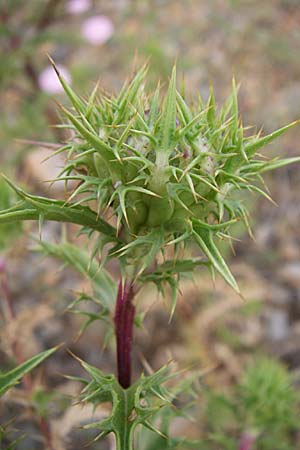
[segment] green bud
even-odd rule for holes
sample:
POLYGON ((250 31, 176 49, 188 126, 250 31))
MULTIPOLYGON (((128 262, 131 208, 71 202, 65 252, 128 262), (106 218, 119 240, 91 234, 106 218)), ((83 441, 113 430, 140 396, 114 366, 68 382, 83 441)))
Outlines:
POLYGON ((160 226, 167 222, 172 216, 174 209, 174 202, 169 198, 151 198, 149 205, 149 210, 147 222, 148 227, 155 227, 160 226))
POLYGON ((93 155, 94 165, 97 175, 100 179, 104 179, 110 176, 110 173, 109 168, 106 162, 102 156, 98 153, 94 153, 93 155))

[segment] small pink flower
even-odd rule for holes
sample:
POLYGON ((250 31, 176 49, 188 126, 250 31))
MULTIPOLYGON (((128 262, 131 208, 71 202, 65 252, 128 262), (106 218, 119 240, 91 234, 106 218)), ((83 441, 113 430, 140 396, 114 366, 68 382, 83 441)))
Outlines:
POLYGON ((103 15, 98 15, 100 16, 95 16, 91 17, 84 21, 81 28, 81 34, 90 44, 97 45, 105 43, 113 34, 114 28, 112 21, 107 17, 103 15))
POLYGON ((238 450, 252 450, 254 444, 256 440, 256 438, 255 434, 248 432, 244 432, 240 440, 238 450))
POLYGON ((66 10, 69 14, 78 15, 83 13, 87 11, 91 8, 91 0, 69 0, 66 5, 66 10))
MULTIPOLYGON (((52 66, 48 66, 40 73, 39 78, 39 85, 41 90, 49 94, 55 94, 63 92, 63 89, 55 72, 52 66)), ((57 64, 57 69, 65 80, 66 80, 68 84, 71 84, 71 76, 68 70, 63 66, 57 64)))

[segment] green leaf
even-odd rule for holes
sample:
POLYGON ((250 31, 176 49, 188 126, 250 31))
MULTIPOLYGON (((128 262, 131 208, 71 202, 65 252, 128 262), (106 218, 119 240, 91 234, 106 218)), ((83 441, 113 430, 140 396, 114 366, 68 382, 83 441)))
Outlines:
POLYGON ((238 129, 238 124, 239 120, 238 113, 238 106, 237 89, 235 79, 233 76, 232 81, 232 106, 231 111, 232 115, 231 124, 231 134, 232 138, 234 138, 238 129))
MULTIPOLYGON (((21 224, 17 222, 13 224, 6 224, 0 225, 0 252, 6 247, 8 247, 21 232, 21 224)), ((5 180, 0 178, 0 211, 3 209, 9 209, 16 201, 16 197, 5 181, 5 180)))
POLYGON ((200 259, 184 259, 176 260, 172 259, 170 260, 166 260, 163 264, 158 265, 154 273, 148 275, 146 274, 143 278, 147 279, 147 276, 161 275, 162 277, 166 273, 177 274, 187 272, 193 272, 194 269, 202 265, 206 265, 207 263, 200 259))
MULTIPOLYGON (((15 430, 10 430, 9 424, 10 426, 11 422, 8 422, 8 423, 0 425, 0 445, 8 440, 10 441, 10 445, 6 446, 5 450, 16 450, 18 445, 26 435, 27 434, 23 434, 16 439, 12 441, 11 442, 10 435, 10 431, 14 431, 15 430)), ((0 447, 1 449, 2 447, 2 446, 0 447)))
POLYGON ((153 96, 153 98, 150 107, 149 114, 149 118, 148 123, 149 121, 149 127, 151 131, 154 127, 158 118, 159 114, 159 99, 160 89, 160 85, 159 83, 153 96))
POLYGON ((65 92, 69 98, 72 104, 77 111, 82 114, 85 114, 86 110, 86 108, 83 102, 82 101, 72 89, 60 73, 59 70, 55 64, 54 60, 48 55, 48 57, 53 68, 65 92))
MULTIPOLYGON (((114 159, 115 155, 113 149, 97 135, 93 132, 87 128, 87 125, 85 125, 71 113, 60 104, 60 108, 84 139, 85 138, 89 143, 91 145, 100 152, 101 156, 108 162, 114 159)), ((82 120, 85 117, 81 116, 82 120)))
POLYGON ((216 109, 214 93, 212 85, 210 88, 210 94, 207 105, 207 121, 209 126, 213 131, 213 129, 215 125, 215 113, 216 109))
POLYGON ((176 128, 176 67, 174 66, 167 93, 164 103, 162 113, 160 120, 160 139, 159 143, 160 147, 159 149, 163 152, 169 152, 174 144, 174 140, 176 128))
POLYGON ((178 111, 179 112, 183 122, 186 126, 193 118, 191 112, 185 101, 179 92, 177 90, 176 95, 178 111))
MULTIPOLYGON (((183 438, 177 438, 173 439, 169 437, 169 428, 171 420, 177 416, 184 416, 182 410, 174 407, 173 401, 181 394, 187 395, 195 398, 194 382, 199 378, 199 374, 195 372, 191 376, 184 378, 180 377, 180 382, 167 389, 165 385, 168 381, 183 374, 182 373, 170 371, 170 364, 164 366, 157 371, 147 376, 143 375, 132 385, 126 389, 122 388, 114 375, 106 375, 99 369, 75 357, 91 377, 91 381, 83 381, 85 385, 80 399, 97 405, 104 402, 110 402, 112 406, 110 414, 101 421, 88 424, 83 428, 92 429, 98 429, 99 433, 95 440, 99 439, 110 432, 115 434, 116 450, 133 450, 134 436, 137 426, 142 426, 144 430, 149 429, 152 437, 157 436, 163 438, 163 442, 166 446, 160 449, 175 449, 180 444, 188 448, 200 448, 195 441, 190 441, 183 438), (157 426, 157 419, 161 419, 159 430, 157 426)), ((138 448, 148 449, 149 442, 145 448, 144 441, 138 448)), ((162 443, 161 438, 158 443, 162 443)))
POLYGON ((30 359, 8 372, 0 375, 0 397, 10 388, 19 382, 22 377, 33 369, 43 361, 50 356, 56 351, 58 347, 53 348, 45 351, 36 355, 30 359))
POLYGON ((212 224, 204 222, 198 219, 192 219, 192 223, 197 226, 198 225, 202 228, 213 231, 219 230, 223 230, 227 227, 236 223, 237 221, 237 219, 227 220, 229 221, 221 222, 216 224, 212 224))
POLYGON ((219 251, 214 242, 212 235, 212 231, 205 229, 198 225, 194 224, 193 233, 196 241, 213 266, 221 275, 224 279, 236 292, 240 294, 240 291, 236 281, 219 251))
POLYGON ((89 278, 92 283, 93 287, 100 299, 107 308, 111 309, 116 297, 117 291, 115 283, 109 273, 95 261, 91 261, 90 256, 87 252, 68 242, 62 242, 57 245, 42 241, 39 244, 43 251, 61 260, 74 268, 83 275, 89 278))
POLYGON ((203 110, 189 121, 189 123, 182 128, 181 129, 179 133, 180 138, 184 136, 189 133, 192 129, 207 112, 206 110, 203 110))
POLYGON ((16 186, 4 176, 2 175, 4 178, 22 200, 12 207, 8 209, 0 211, 0 224, 18 221, 29 220, 39 220, 41 216, 46 220, 61 222, 69 222, 87 227, 100 232, 110 237, 112 241, 118 241, 116 229, 102 219, 98 218, 96 213, 86 206, 75 206, 72 204, 67 204, 62 201, 31 195, 16 186))
POLYGON ((249 165, 242 167, 241 172, 244 173, 263 173, 268 171, 277 169, 293 163, 300 162, 300 157, 290 157, 292 158, 279 159, 275 159, 270 161, 264 162, 266 161, 252 161, 249 165))
POLYGON ((244 150, 248 157, 249 158, 251 157, 261 148, 275 140, 278 137, 287 131, 294 126, 299 123, 299 121, 295 121, 290 124, 283 127, 277 130, 266 136, 264 136, 260 138, 255 139, 251 141, 245 145, 244 150))
POLYGON ((148 69, 146 64, 141 67, 136 74, 132 80, 129 85, 125 84, 122 89, 117 100, 118 105, 118 109, 115 121, 114 120, 114 125, 119 124, 127 119, 129 114, 130 114, 132 109, 132 105, 135 106, 138 97, 138 93, 145 78, 148 69))

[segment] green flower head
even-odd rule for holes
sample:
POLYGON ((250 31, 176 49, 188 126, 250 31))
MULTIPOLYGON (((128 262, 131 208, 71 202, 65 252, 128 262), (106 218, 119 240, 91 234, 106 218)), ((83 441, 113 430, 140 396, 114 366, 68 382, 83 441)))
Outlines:
POLYGON ((76 208, 80 204, 92 210, 102 225, 109 215, 115 217, 115 231, 111 233, 112 227, 105 223, 110 232, 97 242, 98 250, 109 241, 115 242, 109 251, 109 257, 118 257, 125 267, 135 267, 135 276, 142 281, 151 280, 159 284, 167 279, 176 291, 174 275, 193 269, 197 264, 205 264, 220 273, 230 286, 239 291, 237 284, 215 243, 217 238, 230 237, 231 226, 241 219, 249 230, 248 212, 242 201, 242 191, 255 192, 270 198, 264 190, 261 174, 265 172, 299 160, 299 158, 279 159, 263 159, 257 151, 295 125, 294 122, 266 136, 245 134, 238 111, 237 91, 234 79, 231 94, 222 108, 217 109, 212 88, 206 104, 200 98, 190 106, 176 87, 176 68, 174 67, 165 96, 161 94, 160 84, 154 92, 148 92, 145 81, 148 67, 144 65, 129 82, 125 83, 118 95, 109 95, 97 86, 87 100, 76 95, 54 66, 62 85, 72 104, 72 110, 60 106, 68 122, 66 126, 72 129, 72 137, 58 152, 67 152, 67 162, 59 178, 66 181, 77 180, 77 186, 72 192, 66 204, 76 208), (159 253, 163 253, 167 246, 174 245, 175 251, 186 242, 193 242, 201 248, 204 258, 184 261, 168 261, 149 272, 159 253))

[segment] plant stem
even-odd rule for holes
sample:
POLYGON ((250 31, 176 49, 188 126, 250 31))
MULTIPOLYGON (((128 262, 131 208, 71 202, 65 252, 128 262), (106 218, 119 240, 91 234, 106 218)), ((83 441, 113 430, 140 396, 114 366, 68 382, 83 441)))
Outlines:
POLYGON ((57 8, 61 2, 61 0, 49 0, 45 6, 43 13, 40 18, 36 26, 37 31, 39 31, 43 30, 49 26, 54 21, 55 17, 55 13, 57 8))
POLYGON ((133 326, 135 312, 135 308, 132 302, 134 295, 134 287, 132 281, 127 281, 123 284, 121 279, 118 288, 118 289, 114 321, 115 323, 115 329, 117 348, 117 361, 118 379, 121 386, 126 389, 131 385, 131 354, 132 348, 133 326))
POLYGON ((135 389, 120 389, 120 394, 118 408, 118 417, 120 421, 120 425, 118 430, 115 434, 116 442, 116 450, 134 450, 133 445, 133 434, 135 426, 133 422, 129 419, 134 409, 134 401, 135 389))
POLYGON ((38 421, 38 424, 41 432, 44 438, 44 442, 45 440, 47 450, 55 450, 55 448, 53 445, 53 439, 51 431, 51 428, 49 422, 45 419, 47 418, 40 417, 38 421))

